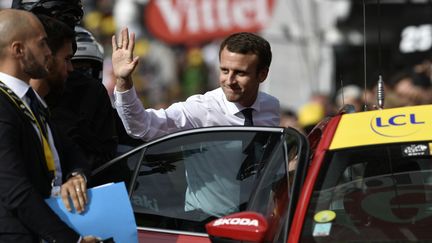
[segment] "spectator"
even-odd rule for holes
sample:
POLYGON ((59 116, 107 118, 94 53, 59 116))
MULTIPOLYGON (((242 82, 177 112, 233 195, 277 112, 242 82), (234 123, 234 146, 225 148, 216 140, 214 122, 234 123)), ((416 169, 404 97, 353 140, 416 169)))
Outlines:
POLYGON ((298 114, 299 120, 299 124, 306 134, 309 134, 312 130, 325 116, 325 110, 322 104, 315 102, 309 102, 304 105, 299 109, 298 114))
POLYGON ((335 98, 335 102, 338 109, 342 109, 344 105, 353 105, 356 112, 362 111, 364 102, 363 96, 364 94, 362 89, 356 85, 347 85, 338 90, 338 91, 335 98))
POLYGON ((304 131, 299 122, 298 117, 295 111, 292 110, 287 108, 288 109, 284 109, 281 111, 280 124, 281 127, 291 127, 297 130, 302 133, 304 133, 304 131))
POLYGON ((409 70, 407 71, 402 71, 396 74, 391 78, 390 83, 390 92, 393 92, 397 98, 397 103, 393 106, 410 106, 415 105, 428 104, 432 102, 432 89, 431 82, 428 76, 423 73, 417 73, 409 70))

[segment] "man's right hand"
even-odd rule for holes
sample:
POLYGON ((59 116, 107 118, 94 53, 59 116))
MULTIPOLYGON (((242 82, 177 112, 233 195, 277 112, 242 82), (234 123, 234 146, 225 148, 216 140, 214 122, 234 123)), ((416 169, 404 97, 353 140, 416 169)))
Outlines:
POLYGON ((80 242, 81 243, 97 243, 101 241, 99 238, 92 236, 85 236, 85 238, 84 236, 80 242))
POLYGON ((69 211, 73 210, 70 204, 69 197, 72 201, 74 207, 78 213, 83 213, 85 210, 85 206, 87 203, 87 189, 86 182, 85 178, 81 175, 76 175, 69 178, 61 187, 61 197, 66 209, 69 211))
POLYGON ((113 35, 112 40, 112 58, 113 72, 116 79, 116 89, 121 92, 128 90, 132 88, 133 82, 132 83, 131 75, 138 63, 139 57, 133 57, 133 53, 135 42, 135 34, 131 33, 129 37, 128 28, 124 28, 121 32, 117 39, 115 35, 113 35))

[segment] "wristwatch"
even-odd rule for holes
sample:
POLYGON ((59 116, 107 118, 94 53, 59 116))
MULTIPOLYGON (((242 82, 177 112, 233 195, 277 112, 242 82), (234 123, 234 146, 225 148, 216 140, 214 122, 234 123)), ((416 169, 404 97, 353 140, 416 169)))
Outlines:
POLYGON ((84 180, 87 184, 87 179, 84 173, 80 171, 75 171, 71 173, 70 176, 70 177, 74 177, 79 175, 79 176, 83 177, 84 180))

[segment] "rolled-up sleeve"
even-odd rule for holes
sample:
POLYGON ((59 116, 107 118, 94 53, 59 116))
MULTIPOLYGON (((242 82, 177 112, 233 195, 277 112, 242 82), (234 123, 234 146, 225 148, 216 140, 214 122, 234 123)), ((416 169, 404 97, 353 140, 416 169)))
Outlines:
POLYGON ((121 92, 114 90, 115 106, 125 129, 129 136, 147 141, 182 129, 189 128, 193 126, 189 118, 188 113, 185 109, 183 102, 174 103, 168 109, 145 109, 142 103, 139 99, 134 88, 121 92))

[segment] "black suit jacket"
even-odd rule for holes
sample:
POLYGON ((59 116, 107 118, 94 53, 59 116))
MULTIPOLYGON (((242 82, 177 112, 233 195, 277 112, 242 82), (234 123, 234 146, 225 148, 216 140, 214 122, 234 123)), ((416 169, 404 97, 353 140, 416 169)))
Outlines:
MULTIPOLYGON (((18 234, 18 242, 36 242, 39 237, 51 242, 77 242, 79 235, 58 218, 56 214, 50 209, 44 201, 51 193, 51 179, 46 165, 42 146, 37 133, 30 121, 5 95, 0 94, 0 236, 4 234, 18 234)), ((84 161, 84 157, 77 151, 72 151, 71 144, 61 142, 55 132, 53 132, 55 142, 60 158, 64 180, 69 173, 80 168, 86 168, 85 164, 75 164, 84 161)), ((55 131, 55 127, 51 126, 51 130, 55 131)))
POLYGON ((93 170, 115 157, 117 148, 117 136, 115 122, 115 112, 112 107, 110 99, 106 89, 100 81, 86 76, 78 71, 73 71, 69 76, 66 82, 64 91, 60 94, 51 92, 45 98, 51 110, 51 120, 75 142, 82 150, 91 164, 93 170))

